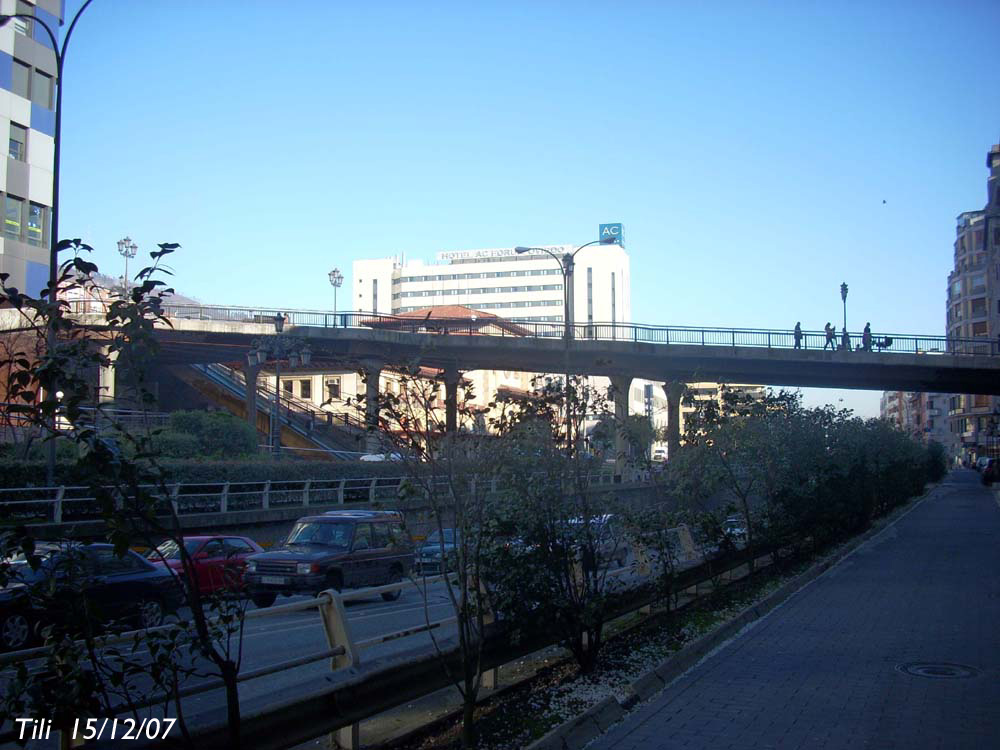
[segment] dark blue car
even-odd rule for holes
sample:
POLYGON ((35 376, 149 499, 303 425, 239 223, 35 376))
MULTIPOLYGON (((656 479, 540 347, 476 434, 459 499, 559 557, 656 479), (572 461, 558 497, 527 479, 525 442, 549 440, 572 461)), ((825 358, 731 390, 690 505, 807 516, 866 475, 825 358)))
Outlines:
POLYGON ((23 554, 9 560, 8 583, 0 591, 0 649, 17 650, 28 647, 37 640, 41 629, 48 625, 57 624, 71 628, 88 617, 95 627, 117 622, 126 628, 148 628, 162 624, 165 613, 174 612, 181 603, 182 593, 174 575, 153 565, 134 552, 128 550, 123 557, 117 557, 111 544, 47 543, 36 544, 35 554, 41 563, 34 569, 23 554))

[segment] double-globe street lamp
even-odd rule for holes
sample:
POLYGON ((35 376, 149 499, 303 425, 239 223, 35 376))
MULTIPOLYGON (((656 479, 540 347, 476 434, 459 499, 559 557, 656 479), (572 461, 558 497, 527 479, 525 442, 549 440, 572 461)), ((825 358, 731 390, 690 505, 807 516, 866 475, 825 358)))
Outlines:
MULTIPOLYGON (((43 28, 50 39, 56 63, 56 88, 52 190, 52 199, 49 244, 49 268, 48 291, 50 304, 55 302, 59 262, 58 258, 59 246, 59 211, 62 114, 62 95, 64 87, 63 63, 72 34, 80 17, 93 0, 86 0, 68 25, 61 47, 53 29, 43 20, 32 14, 21 13, 7 14, 0 14, 0 29, 15 18, 24 19, 43 28)), ((49 440, 46 472, 47 482, 50 486, 54 484, 56 449, 56 440, 49 440)), ((54 328, 50 325, 47 335, 47 347, 50 353, 55 345, 56 333, 54 328)), ((54 415, 50 425, 53 435, 57 429, 54 415)))
POLYGON ((129 260, 135 257, 139 247, 132 241, 130 237, 127 236, 117 242, 118 247, 118 251, 123 257, 125 261, 124 285, 124 295, 127 299, 129 295, 130 280, 128 270, 128 264, 129 260))
POLYGON ((573 276, 575 265, 575 257, 583 248, 600 244, 618 244, 614 238, 594 240, 577 247, 574 251, 565 253, 561 256, 544 247, 534 247, 518 246, 513 249, 518 255, 534 252, 542 252, 552 257, 559 265, 563 280, 564 359, 567 438, 567 456, 572 458, 573 448, 572 425, 573 413, 571 403, 571 392, 569 354, 570 343, 574 336, 575 321, 574 316, 573 276))
POLYGON ((334 325, 336 325, 337 303, 337 291, 342 285, 344 280, 344 276, 338 268, 335 268, 328 273, 329 282, 334 289, 334 306, 333 310, 334 314, 334 325))
POLYGON ((273 320, 276 335, 263 337, 255 341, 252 349, 247 355, 248 371, 269 361, 273 361, 275 370, 275 390, 271 402, 271 414, 269 422, 269 447, 275 458, 280 457, 280 426, 279 421, 282 391, 280 377, 282 359, 287 359, 290 368, 294 369, 300 365, 307 366, 311 363, 311 351, 307 343, 300 339, 281 336, 286 318, 283 313, 277 313, 273 320))

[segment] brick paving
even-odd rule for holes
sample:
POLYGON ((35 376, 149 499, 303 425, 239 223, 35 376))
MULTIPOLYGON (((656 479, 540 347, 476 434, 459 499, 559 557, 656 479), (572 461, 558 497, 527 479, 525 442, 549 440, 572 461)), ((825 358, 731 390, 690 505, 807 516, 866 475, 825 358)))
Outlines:
POLYGON ((1000 506, 972 470, 956 470, 917 507, 671 685, 589 746, 590 750, 619 750, 669 748, 753 750, 804 748, 822 750, 838 748, 977 750, 1000 748, 1000 506), (912 662, 950 663, 974 667, 979 675, 964 679, 937 679, 900 673, 896 665, 912 662))

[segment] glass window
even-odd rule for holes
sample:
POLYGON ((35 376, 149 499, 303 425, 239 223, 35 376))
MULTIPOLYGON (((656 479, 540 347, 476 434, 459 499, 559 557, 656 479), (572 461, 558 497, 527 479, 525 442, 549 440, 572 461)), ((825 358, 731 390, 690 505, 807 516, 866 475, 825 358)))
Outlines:
POLYGON ((985 274, 976 274, 970 278, 970 293, 985 290, 985 274))
POLYGON ((300 382, 300 397, 304 399, 311 399, 311 387, 312 383, 311 379, 301 379, 300 382))
POLYGON ((972 323, 972 336, 976 337, 988 335, 987 326, 987 322, 983 321, 983 322, 972 323))
POLYGON ((48 109, 52 109, 52 103, 53 81, 52 77, 38 70, 34 70, 31 89, 31 98, 32 102, 48 109))
POLYGON ((21 161, 25 161, 26 157, 27 132, 26 128, 11 121, 10 127, 9 144, 9 157, 21 161))
POLYGON ((285 393, 289 394, 293 394, 294 381, 290 380, 282 381, 282 388, 285 393))
POLYGON ((200 552, 202 556, 210 558, 225 557, 225 548, 221 539, 213 539, 207 542, 200 552))
POLYGON ((17 60, 14 60, 12 67, 12 91, 16 94, 24 98, 29 98, 30 90, 31 67, 17 60))
POLYGON ((387 523, 377 523, 372 524, 373 534, 373 548, 382 549, 386 548, 390 546, 390 538, 389 527, 387 523))
MULTIPOLYGON (((27 18, 13 18, 13 24, 15 32, 30 37, 32 36, 32 20, 27 18)), ((23 0, 17 0, 15 11, 16 14, 34 15, 34 7, 23 0)))
POLYGON ((328 398, 332 400, 341 398, 341 383, 340 378, 331 378, 326 381, 327 394, 328 398))
POLYGON ((354 550, 363 550, 372 548, 372 538, 371 525, 367 523, 363 523, 356 526, 352 548, 354 550))
POLYGON ((246 540, 238 538, 225 538, 226 554, 228 555, 252 554, 255 550, 246 540))
POLYGON ((986 302, 986 298, 978 298, 971 301, 971 315, 978 317, 983 316, 987 314, 986 302))
POLYGON ((48 208, 31 202, 29 205, 27 225, 27 240, 29 244, 40 246, 45 246, 47 237, 48 208))
POLYGON ((18 198, 6 194, 5 199, 5 235, 12 238, 19 239, 21 235, 22 216, 24 201, 18 198))

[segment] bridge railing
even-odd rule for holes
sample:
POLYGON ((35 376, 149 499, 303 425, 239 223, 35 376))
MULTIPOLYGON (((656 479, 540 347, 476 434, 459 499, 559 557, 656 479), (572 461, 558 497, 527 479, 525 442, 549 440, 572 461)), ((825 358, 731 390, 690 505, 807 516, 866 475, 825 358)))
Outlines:
MULTIPOLYGON (((515 318, 482 318, 471 320, 452 320, 422 319, 365 312, 333 312, 263 308, 167 304, 165 308, 166 315, 181 319, 266 324, 271 325, 276 315, 282 315, 288 325, 330 328, 361 328, 448 335, 483 335, 504 337, 562 339, 567 329, 561 322, 519 321, 515 318)), ((830 349, 844 351, 844 335, 838 332, 830 342, 823 331, 803 331, 797 348, 793 330, 771 329, 665 326, 628 323, 594 322, 572 324, 572 338, 581 341, 628 341, 640 343, 707 346, 747 347, 815 350, 830 349)), ((965 338, 872 332, 867 348, 862 332, 848 332, 847 349, 890 353, 945 354, 979 356, 1000 356, 1000 340, 983 337, 965 338)))
MULTIPOLYGON (((306 511, 312 506, 351 503, 397 502, 406 477, 401 476, 365 476, 323 480, 316 479, 275 481, 197 483, 177 483, 168 485, 165 493, 157 486, 144 484, 143 489, 155 496, 160 514, 168 515, 172 507, 179 516, 299 507, 306 511)), ((28 524, 59 523, 100 520, 103 512, 100 502, 87 486, 60 486, 52 487, 0 488, 0 516, 8 522, 28 524)), ((609 470, 587 474, 582 478, 589 486, 609 485, 614 482, 613 472, 609 470)), ((494 481, 490 491, 498 491, 494 481)))

